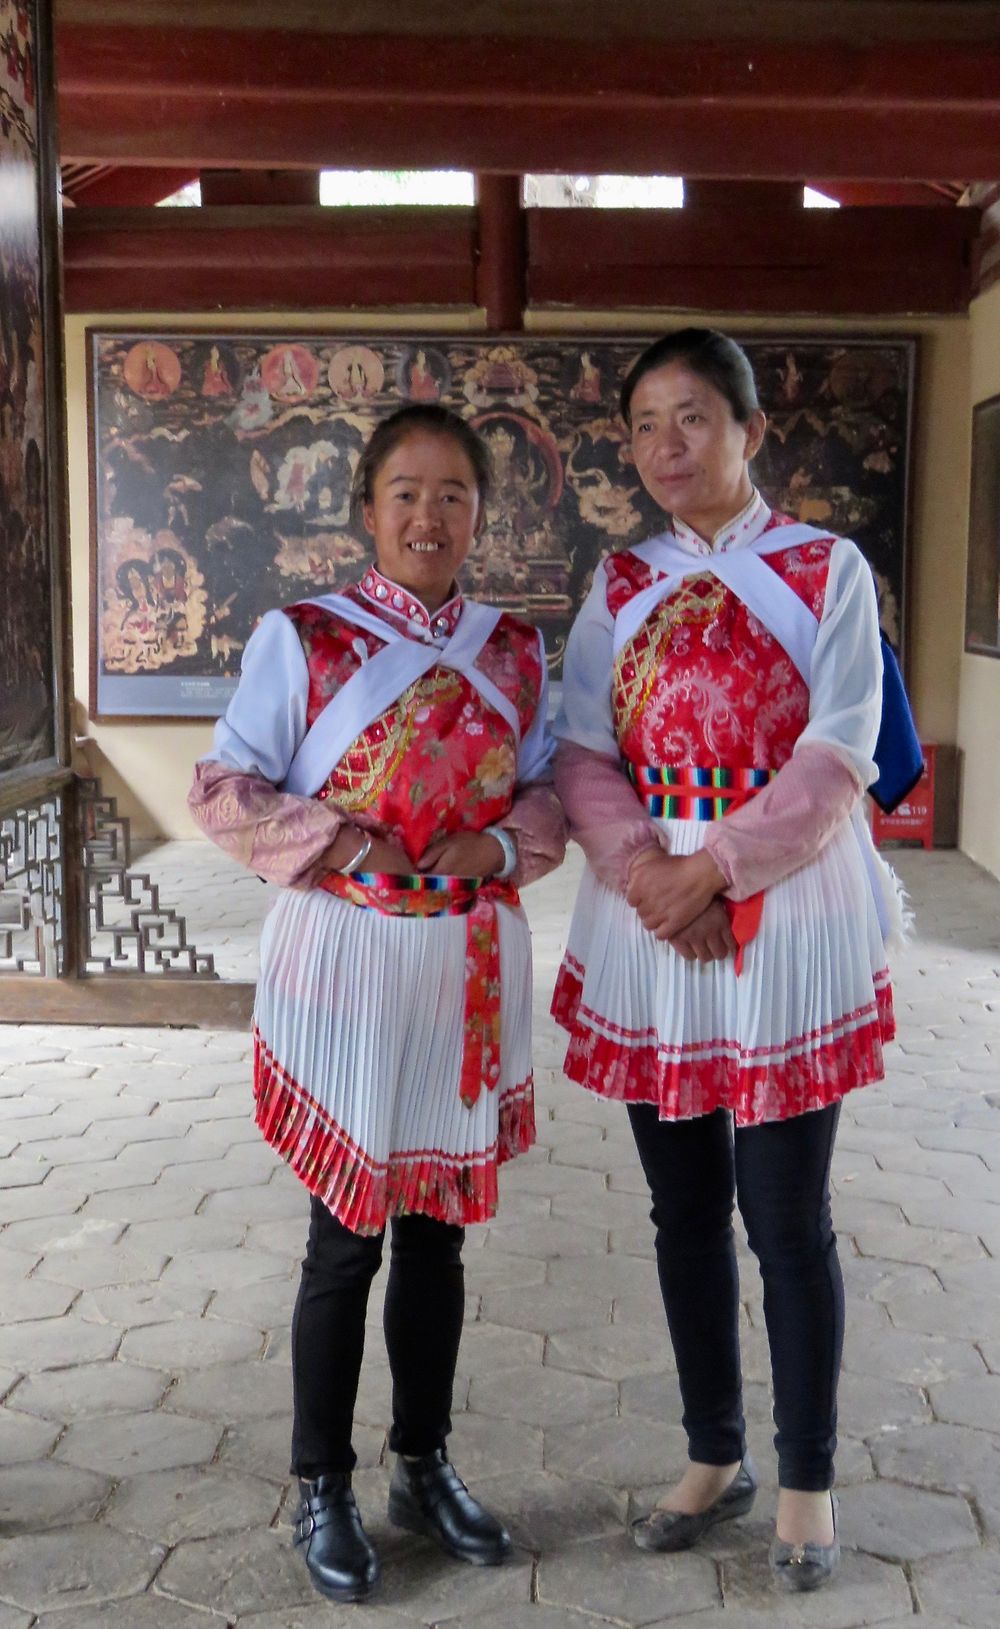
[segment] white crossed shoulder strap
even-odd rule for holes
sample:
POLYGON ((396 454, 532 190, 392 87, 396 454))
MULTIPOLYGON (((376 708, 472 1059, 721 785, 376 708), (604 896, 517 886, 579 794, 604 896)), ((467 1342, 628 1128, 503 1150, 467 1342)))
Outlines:
POLYGON ((437 664, 459 671, 478 691, 485 703, 508 722, 519 746, 520 723, 516 707, 476 665, 476 660, 503 614, 498 609, 465 600, 456 630, 443 648, 411 639, 348 598, 334 594, 306 601, 385 641, 384 647, 367 659, 331 698, 308 731, 290 765, 282 789, 302 796, 313 796, 357 737, 405 692, 408 687, 437 664))
POLYGON ((777 573, 766 566, 763 556, 830 536, 804 524, 793 524, 776 529, 741 549, 707 556, 692 556, 665 533, 631 551, 664 575, 632 598, 615 618, 613 651, 616 657, 661 602, 675 591, 686 577, 712 575, 732 590, 786 651, 805 681, 809 681, 811 658, 819 625, 817 618, 793 590, 777 573))
MULTIPOLYGON (((632 598, 615 619, 613 649, 616 657, 661 602, 687 577, 712 575, 732 590, 785 650, 808 687, 813 653, 820 622, 784 579, 766 565, 763 556, 811 542, 829 539, 829 534, 803 524, 793 524, 773 530, 742 549, 710 556, 692 556, 665 533, 632 551, 664 575, 632 598)), ((862 855, 884 940, 889 936, 890 920, 878 861, 860 803, 852 812, 851 823, 862 855)))

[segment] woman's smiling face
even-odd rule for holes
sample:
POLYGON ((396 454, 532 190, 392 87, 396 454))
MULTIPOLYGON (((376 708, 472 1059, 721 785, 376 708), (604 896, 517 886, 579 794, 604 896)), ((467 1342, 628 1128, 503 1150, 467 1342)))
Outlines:
POLYGON ((666 510, 680 518, 707 540, 751 499, 752 487, 747 465, 759 448, 765 428, 764 414, 757 410, 744 425, 736 419, 729 401, 715 386, 678 360, 646 373, 636 386, 631 402, 631 442, 636 468, 647 491, 666 510))
POLYGON ((364 526, 373 538, 378 569, 387 578, 406 589, 433 614, 450 596, 454 579, 471 550, 480 517, 480 501, 475 470, 460 443, 450 434, 413 430, 388 454, 372 480, 372 499, 363 505, 364 526))

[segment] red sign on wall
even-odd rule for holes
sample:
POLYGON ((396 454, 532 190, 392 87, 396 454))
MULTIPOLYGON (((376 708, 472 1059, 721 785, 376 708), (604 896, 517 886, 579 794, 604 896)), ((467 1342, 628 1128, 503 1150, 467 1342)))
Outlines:
POLYGON ((877 847, 886 840, 907 840, 919 842, 924 849, 932 849, 934 840, 935 771, 936 745, 922 743, 921 748, 925 762, 925 769, 918 783, 893 813, 887 814, 874 806, 872 813, 872 832, 877 847))

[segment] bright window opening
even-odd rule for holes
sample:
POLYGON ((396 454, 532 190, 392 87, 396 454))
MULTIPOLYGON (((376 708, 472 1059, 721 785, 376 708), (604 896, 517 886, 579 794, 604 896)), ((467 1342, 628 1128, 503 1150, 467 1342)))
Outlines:
POLYGON ((320 203, 329 206, 448 205, 471 206, 474 202, 474 177, 470 171, 373 171, 325 170, 320 175, 320 203))
POLYGON ((677 176, 588 175, 529 174, 524 177, 524 204, 529 207, 571 207, 675 209, 683 207, 684 197, 683 179, 677 176))
POLYGON ((169 196, 160 200, 157 207, 197 207, 201 205, 201 186, 199 181, 192 181, 169 196))
POLYGON ((835 209, 841 207, 839 201, 830 197, 818 190, 806 185, 803 189, 803 204, 805 208, 814 208, 835 209))

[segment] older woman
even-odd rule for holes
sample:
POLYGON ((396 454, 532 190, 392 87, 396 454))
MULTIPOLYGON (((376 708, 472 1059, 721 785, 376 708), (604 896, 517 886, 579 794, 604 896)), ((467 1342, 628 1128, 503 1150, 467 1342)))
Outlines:
POLYGON ((389 1217, 393 1238, 383 1321, 393 1382, 391 1521, 435 1538, 452 1556, 482 1565, 502 1562, 511 1545, 503 1526, 474 1500, 446 1458, 446 1443, 464 1303, 461 1254, 465 1224, 490 1218, 497 1203, 497 1165, 528 1148, 534 1137, 530 1034, 530 937, 515 889, 561 862, 564 820, 549 781, 545 652, 539 633, 508 615, 463 599, 455 580, 477 534, 489 477, 487 453, 472 428, 439 405, 403 409, 377 426, 357 469, 354 503, 374 541, 375 561, 348 590, 268 613, 247 645, 240 684, 190 794, 193 813, 209 837, 283 890, 264 927, 254 1027, 256 1122, 312 1194, 311 1226, 292 1330, 294 1409, 292 1462, 303 1496, 295 1535, 316 1589, 332 1600, 361 1600, 376 1586, 380 1569, 351 1494, 352 1422, 364 1343, 366 1305, 389 1217))
POLYGON ((748 1511, 757 1488, 742 1415, 733 1201, 737 1199, 761 1270, 772 1365, 780 1490, 771 1564, 777 1582, 794 1590, 814 1588, 831 1576, 839 1554, 832 1489, 844 1301, 827 1188, 841 1097, 879 1077, 894 1017, 882 938, 898 908, 891 878, 875 854, 859 811, 878 731, 883 672, 872 574, 854 544, 794 523, 769 508, 748 473, 766 429, 747 357, 731 340, 711 330, 687 329, 659 340, 640 357, 623 386, 622 405, 639 477, 672 519, 662 536, 604 560, 568 644, 556 784, 588 863, 554 1000, 554 1013, 570 1034, 566 1072, 590 1090, 624 1100, 652 1196, 659 1278, 680 1381, 691 1463, 657 1508, 633 1526, 636 1544, 661 1551, 687 1548, 715 1523, 748 1511))

